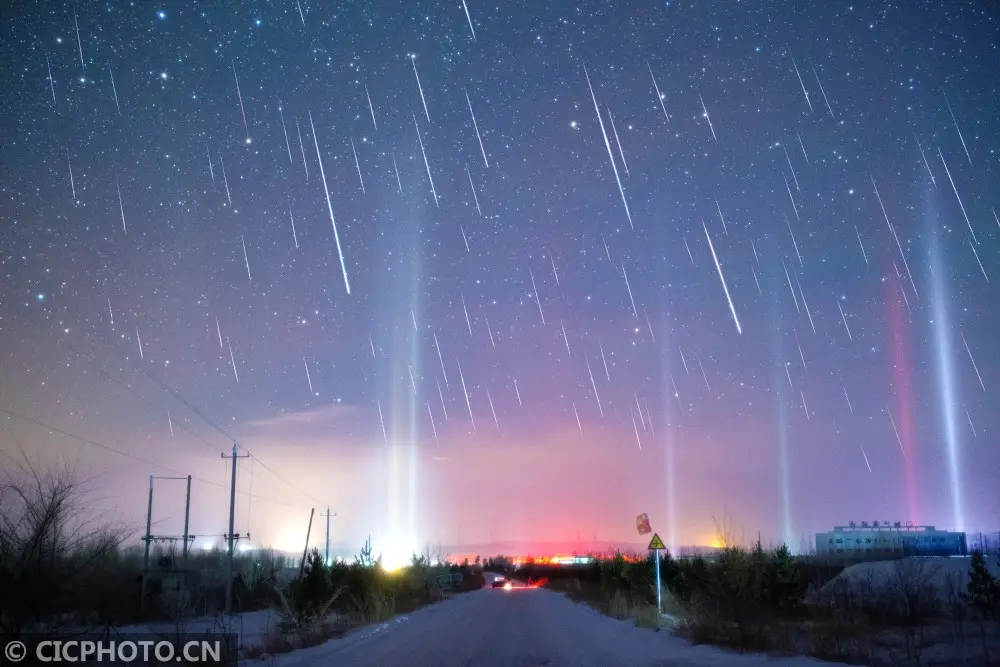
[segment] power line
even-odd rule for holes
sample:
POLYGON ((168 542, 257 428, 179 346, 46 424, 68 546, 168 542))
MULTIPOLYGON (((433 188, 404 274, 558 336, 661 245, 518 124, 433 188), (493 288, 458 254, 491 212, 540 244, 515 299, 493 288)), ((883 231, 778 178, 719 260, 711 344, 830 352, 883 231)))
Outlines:
POLYGON ((275 470, 268 466, 255 455, 251 453, 250 454, 254 461, 283 482, 290 487, 294 489, 320 506, 325 506, 329 504, 316 498, 290 482, 275 471, 275 470))
MULTIPOLYGON (((157 469, 172 473, 183 477, 183 473, 170 467, 118 449, 109 445, 95 441, 48 424, 32 417, 9 410, 0 407, 0 414, 4 414, 27 422, 42 428, 78 441, 133 460, 157 469)), ((237 490, 238 494, 263 501, 290 507, 302 507, 295 504, 277 500, 237 490)), ((192 479, 205 484, 219 488, 226 489, 226 485, 192 475, 192 479)))
MULTIPOLYGON (((183 404, 212 428, 221 434, 229 441, 252 456, 255 461, 288 486, 305 497, 322 506, 330 504, 319 500, 286 479, 240 444, 238 440, 200 410, 189 401, 178 391, 130 357, 126 357, 134 368, 163 388, 168 393, 183 404)), ((80 354, 83 354, 67 342, 62 341, 66 346, 80 354)), ((215 448, 202 437, 195 435, 208 446, 215 448)), ((109 373, 105 372, 104 375, 116 381, 109 373)), ((124 384, 133 394, 139 395, 124 384)), ((185 428, 189 433, 196 434, 185 428)))
MULTIPOLYGON (((160 411, 160 407, 144 396, 127 384, 112 375, 108 372, 98 366, 96 361, 89 365, 94 371, 123 388, 151 408, 154 410, 160 411)), ((202 436, 185 426, 183 422, 179 422, 178 427, 191 435, 215 452, 216 447, 202 436)), ((66 341, 59 341, 64 345, 81 357, 85 354, 66 341)))

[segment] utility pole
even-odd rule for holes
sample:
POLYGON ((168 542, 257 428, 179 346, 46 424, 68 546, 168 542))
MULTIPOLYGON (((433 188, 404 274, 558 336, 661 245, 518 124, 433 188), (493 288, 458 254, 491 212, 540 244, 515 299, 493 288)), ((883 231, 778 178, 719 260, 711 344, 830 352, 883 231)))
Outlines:
POLYGON ((311 528, 315 511, 315 508, 311 508, 310 516, 302 559, 300 565, 299 580, 303 577, 306 558, 307 556, 311 532, 311 528))
POLYGON ((188 542, 190 538, 189 533, 190 497, 192 476, 183 477, 149 476, 149 489, 147 509, 146 534, 142 539, 145 543, 141 591, 141 608, 145 609, 147 601, 146 593, 149 575, 149 561, 152 542, 177 540, 177 536, 155 536, 151 534, 151 521, 153 498, 154 479, 169 480, 186 480, 187 484, 184 530, 184 556, 186 560, 188 542))
MULTIPOLYGON (((237 454, 237 446, 235 442, 232 447, 231 458, 232 463, 228 542, 225 613, 229 616, 232 612, 233 563, 235 546, 235 510, 237 458, 249 458, 249 454, 241 456, 237 454)), ((222 459, 228 458, 226 454, 221 454, 222 459)))
POLYGON ((186 494, 185 515, 184 524, 183 547, 183 558, 186 565, 189 547, 189 530, 190 508, 191 490, 192 476, 188 474, 186 482, 186 494))
POLYGON ((149 486, 147 510, 146 531, 144 539, 145 544, 142 576, 140 605, 143 610, 146 604, 146 594, 148 577, 150 549, 152 540, 151 533, 151 517, 153 498, 153 484, 154 476, 150 474, 149 481, 149 486))
POLYGON ((336 517, 337 513, 331 513, 329 506, 325 514, 326 522, 326 533, 325 556, 325 562, 328 566, 330 563, 330 520, 331 516, 336 517))

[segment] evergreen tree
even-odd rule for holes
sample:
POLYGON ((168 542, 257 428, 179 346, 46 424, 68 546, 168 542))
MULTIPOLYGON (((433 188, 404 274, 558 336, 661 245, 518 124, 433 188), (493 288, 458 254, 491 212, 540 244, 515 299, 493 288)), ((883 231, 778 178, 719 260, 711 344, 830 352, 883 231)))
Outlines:
POLYGON ((971 559, 970 576, 967 588, 967 598, 971 606, 984 618, 994 618, 1000 606, 1000 584, 987 567, 985 557, 981 551, 973 551, 971 559))
POLYGON ((781 608, 787 609, 795 606, 798 602, 798 596, 800 588, 799 574, 787 545, 783 544, 773 551, 769 580, 772 603, 781 608))
POLYGON ((296 592, 295 601, 296 611, 305 615, 310 615, 327 602, 331 595, 332 584, 330 574, 318 549, 312 549, 307 559, 304 577, 300 581, 296 592))

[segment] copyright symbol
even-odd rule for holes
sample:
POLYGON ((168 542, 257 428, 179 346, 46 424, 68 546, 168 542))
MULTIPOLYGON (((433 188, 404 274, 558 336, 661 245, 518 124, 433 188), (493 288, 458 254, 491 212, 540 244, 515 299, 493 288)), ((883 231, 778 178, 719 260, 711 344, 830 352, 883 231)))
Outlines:
POLYGON ((25 644, 19 641, 15 641, 8 643, 5 647, 4 654, 7 659, 12 662, 21 662, 26 656, 26 649, 25 644))

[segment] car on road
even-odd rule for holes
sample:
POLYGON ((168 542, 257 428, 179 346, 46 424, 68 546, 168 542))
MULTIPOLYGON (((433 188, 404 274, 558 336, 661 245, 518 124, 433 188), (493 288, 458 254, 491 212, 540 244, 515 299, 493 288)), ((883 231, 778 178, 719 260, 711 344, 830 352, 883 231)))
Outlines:
POLYGON ((492 588, 503 588, 508 582, 505 577, 498 576, 493 580, 492 584, 492 588))

